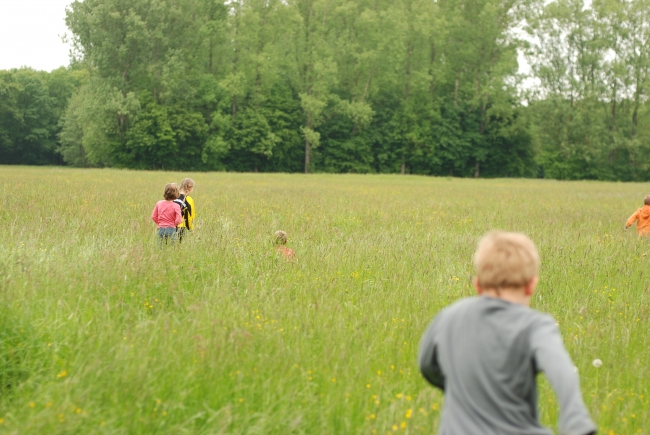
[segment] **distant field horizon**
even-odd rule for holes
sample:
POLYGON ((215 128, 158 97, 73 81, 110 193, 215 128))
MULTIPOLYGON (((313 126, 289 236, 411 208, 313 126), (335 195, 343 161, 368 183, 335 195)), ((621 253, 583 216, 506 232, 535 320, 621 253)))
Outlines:
MULTIPOLYGON (((620 180, 612 181, 592 179, 566 179, 531 177, 490 177, 482 176, 478 177, 451 175, 435 175, 411 173, 402 174, 398 172, 390 173, 379 173, 375 172, 361 173, 351 172, 339 173, 319 171, 314 171, 307 174, 301 171, 287 172, 279 171, 275 172, 218 170, 196 171, 170 170, 158 168, 154 169, 142 169, 107 167, 77 167, 65 165, 34 165, 12 164, 10 165, 0 165, 0 168, 15 169, 21 168, 30 169, 84 171, 112 171, 117 173, 172 174, 177 174, 178 182, 186 176, 212 175, 252 175, 256 176, 279 175, 302 176, 306 178, 320 176, 345 177, 389 177, 425 179, 483 181, 493 181, 504 180, 513 181, 517 180, 526 181, 569 183, 582 183, 623 184, 636 184, 641 186, 645 185, 650 193, 650 182, 644 181, 634 181, 620 180)), ((639 202, 643 204, 643 197, 639 202)))

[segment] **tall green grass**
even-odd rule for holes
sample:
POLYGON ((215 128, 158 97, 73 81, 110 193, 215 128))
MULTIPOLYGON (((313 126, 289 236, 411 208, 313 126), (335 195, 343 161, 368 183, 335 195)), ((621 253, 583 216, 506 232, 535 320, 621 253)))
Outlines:
MULTIPOLYGON (((445 398, 421 379, 415 363, 419 339, 431 318, 445 305, 470 294, 471 258, 480 235, 493 228, 525 232, 538 244, 543 264, 534 308, 551 313, 558 320, 569 351, 581 375, 583 396, 602 434, 650 433, 650 338, 649 243, 622 229, 625 220, 640 204, 650 185, 526 180, 470 180, 401 176, 208 174, 0 167, 0 216, 3 234, 0 251, 0 434, 340 434, 435 433, 445 398), (197 230, 181 246, 158 248, 150 214, 166 183, 190 175, 196 180, 197 230), (278 229, 287 231, 298 260, 292 264, 276 255, 271 234, 278 229), (601 368, 591 366, 596 357, 604 361, 601 368)), ((541 377, 540 412, 545 425, 556 425, 558 410, 551 390, 541 377)))

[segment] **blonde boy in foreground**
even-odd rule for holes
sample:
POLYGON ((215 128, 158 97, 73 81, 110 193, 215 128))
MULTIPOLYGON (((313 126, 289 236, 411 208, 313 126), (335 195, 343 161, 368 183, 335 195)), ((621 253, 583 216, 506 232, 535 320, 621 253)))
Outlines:
POLYGON ((551 435, 551 431, 541 426, 538 420, 536 374, 543 371, 556 393, 560 406, 559 431, 560 435, 581 435, 594 434, 596 429, 582 401, 576 369, 564 347, 556 322, 552 317, 528 308, 538 280, 539 258, 535 245, 524 234, 493 232, 486 235, 480 242, 474 257, 476 273, 474 284, 479 296, 460 300, 437 315, 422 338, 419 359, 420 369, 426 380, 445 392, 445 404, 442 411, 439 435, 551 435))
POLYGON ((646 195, 644 199, 644 206, 636 211, 626 222, 625 227, 625 231, 637 221, 637 231, 638 235, 650 235, 650 195, 646 195))

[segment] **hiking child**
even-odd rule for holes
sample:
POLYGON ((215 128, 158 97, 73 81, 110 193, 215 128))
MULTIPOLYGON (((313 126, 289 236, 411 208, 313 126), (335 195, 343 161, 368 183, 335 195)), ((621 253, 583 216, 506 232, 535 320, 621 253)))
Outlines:
POLYGON ((286 258, 291 259, 295 258, 295 254, 293 250, 285 246, 288 241, 288 237, 286 231, 279 230, 274 233, 275 239, 275 247, 277 252, 282 254, 282 256, 286 258))
POLYGON ((650 195, 646 195, 644 199, 644 206, 636 211, 627 221, 625 225, 625 231, 637 221, 637 228, 636 228, 638 235, 648 235, 650 232, 650 195))
POLYGON ((164 199, 157 202, 152 212, 151 218, 158 225, 158 238, 160 243, 170 241, 174 241, 176 237, 176 227, 182 220, 181 212, 177 204, 173 201, 178 198, 180 193, 178 186, 174 183, 170 183, 165 186, 164 195, 164 199))
POLYGON ((444 309, 435 317, 423 337, 420 346, 419 362, 421 373, 428 382, 445 392, 445 403, 441 415, 439 435, 552 435, 551 431, 540 424, 537 409, 536 374, 543 371, 554 390, 560 405, 559 433, 563 435, 581 435, 594 434, 596 429, 582 400, 577 372, 564 346, 556 321, 550 316, 529 308, 530 301, 538 281, 539 257, 536 247, 528 237, 519 233, 491 232, 480 241, 474 259, 476 274, 474 285, 479 296, 463 299, 444 309))
POLYGON ((178 232, 179 240, 181 242, 187 231, 192 231, 194 227, 193 221, 196 214, 195 204, 193 198, 188 195, 192 192, 195 185, 194 181, 190 178, 186 178, 182 180, 180 187, 180 195, 176 202, 180 206, 183 217, 183 220, 178 227, 178 232))

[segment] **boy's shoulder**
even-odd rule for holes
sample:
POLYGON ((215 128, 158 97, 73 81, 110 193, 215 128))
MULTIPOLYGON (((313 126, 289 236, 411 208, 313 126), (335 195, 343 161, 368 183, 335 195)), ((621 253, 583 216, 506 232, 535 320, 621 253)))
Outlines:
POLYGON ((557 324, 556 320, 550 315, 521 304, 516 304, 497 298, 482 296, 474 296, 462 299, 443 309, 436 317, 445 318, 462 318, 466 316, 478 316, 482 317, 491 316, 503 316, 520 319, 523 323, 539 325, 546 324, 557 324))
POLYGON ((480 309, 481 306, 492 303, 491 299, 497 299, 495 298, 490 298, 483 296, 470 296, 458 300, 443 309, 440 314, 447 313, 453 314, 456 313, 464 312, 469 310, 480 309))

